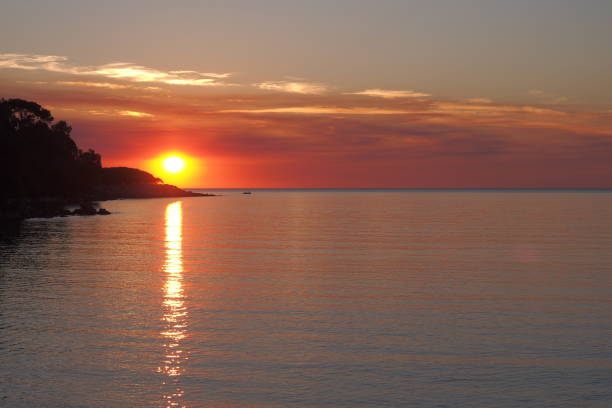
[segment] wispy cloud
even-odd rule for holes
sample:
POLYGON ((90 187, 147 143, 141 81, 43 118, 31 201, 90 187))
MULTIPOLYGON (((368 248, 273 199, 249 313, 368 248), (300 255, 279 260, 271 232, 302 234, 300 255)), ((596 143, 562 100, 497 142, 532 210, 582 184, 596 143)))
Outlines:
POLYGON ((539 99, 541 103, 556 105, 557 104, 562 104, 568 102, 569 98, 558 94, 541 90, 536 89, 528 90, 528 94, 533 97, 535 97, 539 99))
POLYGON ((410 107, 390 105, 386 107, 358 106, 295 106, 271 108, 256 108, 226 109, 219 112, 224 113, 241 113, 260 114, 265 113, 288 114, 333 115, 400 115, 405 114, 430 115, 465 116, 491 116, 495 117, 522 114, 554 116, 563 116, 564 112, 532 106, 523 106, 445 102, 433 102, 426 105, 415 105, 410 107))
POLYGON ((0 68, 8 68, 28 70, 34 70, 41 69, 41 66, 55 63, 66 60, 66 57, 38 55, 16 54, 8 53, 0 53, 0 68))
POLYGON ((261 109, 249 109, 223 110, 222 113, 251 113, 255 114, 266 113, 304 114, 323 115, 335 114, 336 115, 388 115, 413 113, 413 111, 394 109, 373 108, 363 107, 346 108, 318 106, 303 106, 301 107, 267 108, 261 109))
POLYGON ((285 92, 303 94, 308 94, 319 95, 324 93, 327 91, 327 87, 323 84, 297 81, 268 81, 254 84, 252 85, 260 89, 285 92))
POLYGON ((0 68, 7 68, 29 70, 39 70, 74 75, 97 76, 134 82, 140 82, 157 83, 173 85, 206 86, 213 86, 226 85, 219 80, 230 77, 230 73, 211 73, 188 70, 163 71, 131 63, 121 62, 112 63, 96 66, 82 66, 70 64, 67 58, 62 56, 45 55, 13 54, 0 54, 0 68))
POLYGON ((119 115, 124 116, 142 118, 146 118, 153 117, 153 115, 148 113, 135 111, 125 110, 117 112, 119 115))
POLYGON ((546 106, 501 104, 482 101, 446 101, 431 99, 377 99, 354 95, 305 96, 300 94, 258 93, 247 92, 241 95, 181 95, 171 98, 140 99, 138 94, 112 92, 104 98, 90 92, 68 92, 64 89, 45 87, 41 93, 56 116, 72 122, 81 144, 103 152, 107 162, 139 164, 138 160, 178 146, 193 154, 232 164, 209 178, 218 177, 219 185, 261 180, 278 187, 289 185, 330 186, 362 185, 381 186, 507 186, 609 186, 612 118, 603 111, 592 112, 555 109, 546 106), (232 177, 233 162, 244 167, 232 177), (144 146, 141 139, 146 136, 148 143, 144 146))
POLYGON ((435 102, 432 111, 450 114, 457 113, 464 114, 487 115, 496 115, 518 113, 540 114, 553 115, 564 115, 564 112, 532 106, 495 105, 485 104, 470 104, 447 102, 435 102))
POLYGON ((481 104, 491 104, 495 102, 491 99, 489 98, 469 98, 464 101, 468 103, 481 104))
POLYGON ((177 71, 169 71, 170 74, 182 75, 189 74, 194 74, 213 78, 222 79, 228 78, 232 75, 228 73, 201 73, 196 71, 190 70, 181 70, 177 71))
POLYGON ((419 92, 408 90, 395 90, 373 89, 368 89, 363 91, 350 93, 348 94, 358 95, 362 95, 374 97, 378 97, 387 99, 406 98, 423 98, 431 96, 431 94, 419 92))
POLYGON ((539 96, 544 95, 544 91, 535 89, 528 91, 528 94, 534 96, 539 96))
POLYGON ((130 110, 112 109, 108 109, 103 107, 96 109, 90 109, 79 107, 55 107, 51 106, 54 110, 64 112, 72 112, 82 114, 86 116, 102 117, 109 118, 117 118, 118 116, 130 118, 153 118, 155 115, 145 112, 130 110))
POLYGON ((126 89, 131 87, 127 85, 125 85, 110 83, 90 82, 80 81, 58 81, 57 84, 62 85, 70 86, 85 87, 99 88, 118 89, 126 89))

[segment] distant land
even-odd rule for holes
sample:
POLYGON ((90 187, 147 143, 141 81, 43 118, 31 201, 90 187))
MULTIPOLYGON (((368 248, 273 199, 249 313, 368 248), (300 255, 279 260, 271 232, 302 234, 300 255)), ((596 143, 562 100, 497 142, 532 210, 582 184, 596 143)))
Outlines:
POLYGON ((107 214, 93 210, 93 202, 107 200, 126 198, 182 197, 212 195, 190 192, 162 182, 160 178, 139 169, 124 167, 103 168, 101 155, 91 149, 84 151, 79 148, 71 137, 72 127, 64 121, 55 121, 50 111, 35 102, 18 99, 0 99, 0 221, 52 216, 107 214), (64 209, 69 205, 80 205, 80 209, 71 212, 64 209))

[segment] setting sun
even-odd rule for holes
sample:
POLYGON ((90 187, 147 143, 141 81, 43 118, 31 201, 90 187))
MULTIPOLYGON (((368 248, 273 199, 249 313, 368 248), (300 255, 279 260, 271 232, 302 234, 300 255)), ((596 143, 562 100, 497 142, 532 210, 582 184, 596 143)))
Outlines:
POLYGON ((185 165, 185 161, 181 158, 177 156, 170 156, 163 161, 163 165, 165 170, 171 173, 178 173, 182 171, 184 169, 185 165))
POLYGON ((163 183, 185 187, 197 185, 203 179, 206 169, 206 165, 203 158, 194 156, 180 149, 169 149, 161 152, 157 155, 147 160, 142 162, 139 166, 162 180, 163 183))

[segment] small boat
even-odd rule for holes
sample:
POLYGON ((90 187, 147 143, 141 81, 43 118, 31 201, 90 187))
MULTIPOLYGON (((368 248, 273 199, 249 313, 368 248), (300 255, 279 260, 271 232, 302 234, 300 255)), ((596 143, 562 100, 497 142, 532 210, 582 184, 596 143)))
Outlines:
POLYGON ((252 194, 252 192, 250 191, 247 191, 243 192, 243 194, 252 194))

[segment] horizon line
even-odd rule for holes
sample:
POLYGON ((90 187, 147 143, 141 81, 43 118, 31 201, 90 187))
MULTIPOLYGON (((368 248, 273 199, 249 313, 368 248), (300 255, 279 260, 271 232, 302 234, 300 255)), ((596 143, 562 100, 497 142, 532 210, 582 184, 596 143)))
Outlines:
POLYGON ((410 190, 414 191, 443 190, 460 190, 484 191, 488 190, 495 191, 582 191, 612 191, 612 187, 180 187, 187 190, 242 190, 246 191, 253 190, 370 190, 374 191, 379 190, 410 190))

